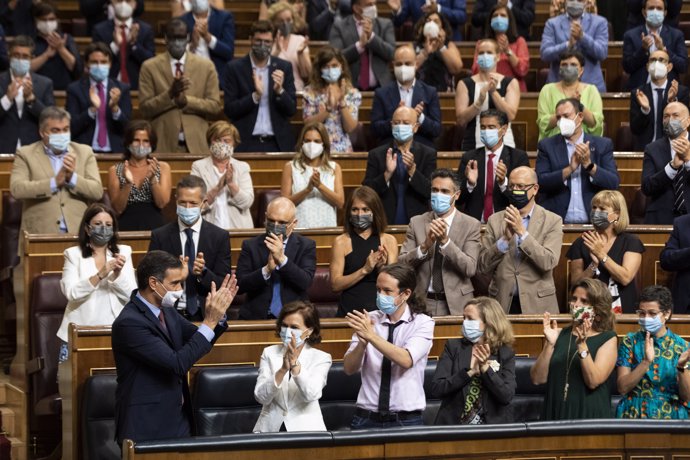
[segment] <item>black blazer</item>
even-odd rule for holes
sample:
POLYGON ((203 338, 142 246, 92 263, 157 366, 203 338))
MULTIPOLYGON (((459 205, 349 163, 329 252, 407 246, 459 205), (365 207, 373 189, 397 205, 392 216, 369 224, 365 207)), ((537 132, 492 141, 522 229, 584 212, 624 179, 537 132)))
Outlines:
MULTIPOLYGON (((647 35, 646 25, 640 25, 625 32, 623 42, 623 57, 622 64, 623 68, 630 76, 625 90, 630 90, 643 85, 647 81, 648 75, 647 67, 649 54, 642 45, 641 34, 647 35)), ((677 79, 688 70, 688 54, 683 33, 678 29, 668 25, 663 25, 660 35, 669 55, 670 60, 674 65, 668 76, 669 80, 677 79)))
MULTIPOLYGON (((72 70, 70 71, 58 53, 49 59, 35 72, 44 76, 52 80, 53 90, 65 91, 70 83, 80 78, 83 74, 83 63, 80 52, 72 36, 63 32, 59 32, 60 36, 66 40, 66 47, 75 59, 75 64, 72 70)), ((49 46, 47 42, 43 37, 37 35, 33 37, 35 43, 34 56, 38 56, 44 53, 49 46)))
MULTIPOLYGON (((628 13, 626 30, 629 30, 640 25, 645 25, 645 20, 642 14, 645 2, 645 0, 625 0, 628 13)), ((666 16, 664 21, 664 25, 671 25, 674 27, 678 27, 683 0, 664 0, 666 7, 666 16)))
POLYGON ((5 31, 0 24, 0 71, 6 71, 9 67, 9 58, 7 46, 5 36, 5 31))
POLYGON ((268 280, 263 279, 262 269, 267 263, 269 252, 265 244, 265 235, 259 235, 250 239, 244 240, 236 269, 237 282, 239 287, 238 294, 246 293, 247 297, 245 302, 241 306, 238 319, 245 320, 267 319, 273 293, 272 288, 273 277, 278 277, 281 283, 281 297, 283 305, 296 300, 307 300, 307 290, 311 285, 316 267, 316 246, 314 241, 294 232, 288 238, 285 251, 288 260, 285 266, 273 272, 268 280))
MULTIPOLYGON (((130 119, 132 111, 129 85, 120 82, 109 78, 105 92, 106 100, 106 120, 108 136, 112 153, 120 153, 124 151, 123 139, 124 130, 130 119), (121 92, 119 103, 121 114, 116 121, 109 107, 110 97, 109 93, 112 88, 119 88, 121 92)), ((74 141, 87 145, 92 146, 96 127, 96 120, 89 115, 88 110, 91 105, 89 93, 90 85, 90 78, 85 76, 69 85, 67 89, 66 108, 71 116, 71 134, 74 141)))
MULTIPOLYGON (((461 183, 461 194, 459 199, 456 203, 457 208, 463 212, 481 221, 483 213, 484 207, 485 160, 486 156, 484 147, 473 150, 464 153, 461 159, 457 173, 461 183), (470 160, 477 160, 478 174, 477 185, 470 194, 467 189, 467 179, 465 175, 465 169, 470 160)), ((507 167, 506 177, 508 177, 513 169, 522 166, 529 166, 529 160, 526 152, 521 150, 512 148, 504 145, 500 158, 507 167)), ((493 196, 494 213, 504 210, 507 206, 509 202, 500 189, 500 185, 494 181, 493 196)))
POLYGON ((674 312, 684 314, 690 312, 690 291, 688 287, 690 284, 690 215, 685 215, 676 218, 673 224, 673 229, 670 237, 660 255, 660 263, 663 270, 675 272, 675 277, 673 283, 672 289, 674 308, 674 312))
MULTIPOLYGON (((651 143, 654 137, 656 126, 654 122, 655 118, 655 111, 653 95, 653 91, 650 83, 646 83, 631 92, 630 109, 630 127, 635 139, 635 145, 634 147, 636 151, 643 151, 647 145, 651 143), (647 115, 643 114, 637 99, 636 94, 637 89, 641 90, 647 97, 650 103, 650 111, 647 115)), ((678 89, 677 100, 687 106, 690 102, 690 95, 688 87, 679 84, 678 89)), ((668 102, 668 91, 673 80, 668 79, 663 98, 661 102, 661 108, 662 114, 668 102)), ((661 116, 657 121, 658 125, 663 129, 663 120, 661 116)))
MULTIPOLYGON (((673 183, 665 171, 665 167, 672 160, 670 141, 665 137, 648 145, 644 151, 641 188, 642 192, 649 198, 645 214, 645 224, 670 225, 674 223, 673 206, 675 198, 673 191, 673 183)), ((690 185, 686 182, 684 191, 686 207, 690 204, 690 185)), ((685 176, 690 179, 690 174, 685 176)))
MULTIPOLYGON (((470 377, 467 372, 471 363, 472 343, 465 339, 448 339, 436 368, 432 383, 432 393, 434 397, 443 399, 435 421, 435 425, 453 425, 459 423, 469 389, 470 377)), ((486 373, 481 374, 482 390, 482 405, 486 423, 509 423, 513 421, 513 416, 510 404, 515 393, 516 386, 514 350, 504 345, 498 351, 498 355, 491 355, 490 360, 496 360, 501 365, 497 373, 491 367, 486 373)))
MULTIPOLYGON (((139 26, 139 30, 135 44, 128 47, 126 66, 130 86, 132 90, 137 90, 138 86, 140 69, 144 61, 154 56, 155 52, 154 34, 151 26, 146 22, 139 20, 134 20, 139 26)), ((109 45, 113 40, 113 33, 115 25, 113 20, 107 20, 94 25, 92 36, 94 42, 100 41, 109 45)), ((120 54, 113 56, 110 71, 110 78, 117 80, 120 70, 120 54)))
MULTIPOLYGON (((440 105, 436 88, 425 83, 418 78, 413 88, 412 99, 412 109, 420 102, 424 102, 424 121, 419 127, 414 139, 434 148, 436 139, 441 133, 441 114, 440 105)), ((378 88, 375 92, 370 118, 372 130, 380 143, 392 143, 392 134, 391 119, 400 102, 400 93, 397 80, 378 88)))
MULTIPOLYGON (((409 149, 413 153, 416 166, 416 170, 405 190, 405 201, 408 220, 429 210, 430 190, 431 186, 430 181, 431 173, 436 169, 437 153, 435 149, 415 140, 409 149)), ((383 203, 389 224, 394 222, 397 203, 397 186, 394 175, 387 185, 384 175, 386 168, 386 153, 389 148, 393 148, 394 144, 386 144, 376 148, 368 153, 367 165, 364 179, 362 184, 370 187, 378 193, 383 203)))
MULTIPOLYGON (((235 29, 234 16, 230 11, 220 10, 210 7, 208 22, 208 30, 217 40, 215 48, 208 50, 210 57, 214 64, 219 77, 219 81, 222 81, 222 73, 227 63, 233 59, 234 53, 235 29)), ((189 12, 180 17, 187 25, 189 32, 193 31, 195 24, 195 19, 192 12, 189 12)))
MULTIPOLYGON (((228 231, 220 228, 204 220, 201 226, 198 245, 196 252, 203 252, 206 268, 202 276, 198 277, 192 273, 188 274, 187 283, 194 283, 199 299, 199 305, 203 313, 206 297, 211 289, 211 282, 215 282, 216 286, 220 286, 225 276, 231 273, 231 258, 230 239, 228 231)), ((152 231, 150 245, 148 250, 163 250, 175 256, 183 255, 183 250, 180 238, 180 229, 178 221, 167 224, 152 231)))
MULTIPOLYGON (((52 81, 44 76, 31 73, 34 94, 36 98, 33 104, 29 106, 25 101, 21 119, 14 102, 7 112, 0 106, 0 153, 16 153, 18 138, 23 146, 31 144, 41 139, 38 132, 38 120, 41 112, 46 106, 55 106, 52 81)), ((2 72, 0 76, 0 97, 4 96, 11 81, 10 72, 2 72)))
MULTIPOLYGON (((238 129, 241 139, 246 140, 251 139, 259 109, 259 104, 255 104, 252 95, 254 88, 251 61, 248 55, 228 63, 223 76, 224 101, 225 113, 230 120, 238 129)), ((271 73, 276 70, 282 70, 284 74, 283 91, 282 96, 274 92, 272 83, 269 84, 269 104, 271 120, 276 141, 281 151, 295 151, 295 139, 290 120, 296 111, 296 94, 292 66, 289 62, 273 56, 270 59, 269 79, 271 73)), ((239 153, 242 149, 244 144, 242 142, 236 149, 239 153)))
POLYGON ((198 360, 210 351, 214 343, 227 328, 227 323, 216 325, 214 339, 210 344, 201 333, 197 333, 197 327, 179 315, 171 308, 163 308, 168 334, 163 330, 158 319, 144 303, 136 297, 138 291, 134 291, 131 298, 112 326, 112 346, 117 372, 116 406, 115 410, 116 438, 119 445, 126 438, 139 442, 148 440, 177 438, 190 436, 194 431, 194 427, 190 393, 187 381, 187 373, 198 360))

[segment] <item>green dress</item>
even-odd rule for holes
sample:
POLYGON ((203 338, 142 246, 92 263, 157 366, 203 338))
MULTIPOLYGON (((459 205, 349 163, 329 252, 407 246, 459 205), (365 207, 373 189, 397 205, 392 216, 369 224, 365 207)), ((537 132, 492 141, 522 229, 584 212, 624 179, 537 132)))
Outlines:
MULTIPOLYGON (((589 390, 584 383, 581 367, 581 360, 577 354, 576 336, 572 335, 572 326, 563 329, 558 337, 550 363, 542 420, 558 420, 600 418, 613 418, 610 389, 606 382, 593 390, 589 390), (570 364, 568 379, 567 399, 564 401, 564 391, 568 364, 570 364), (568 343, 570 339, 570 353, 568 357, 568 343)), ((595 359, 598 350, 603 344, 616 335, 614 331, 607 331, 591 337, 586 340, 587 345, 593 359, 595 359)))

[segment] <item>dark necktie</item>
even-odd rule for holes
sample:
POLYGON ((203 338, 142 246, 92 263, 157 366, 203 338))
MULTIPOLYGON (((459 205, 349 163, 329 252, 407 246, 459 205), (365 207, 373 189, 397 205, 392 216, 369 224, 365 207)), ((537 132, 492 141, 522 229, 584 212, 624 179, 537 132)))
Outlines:
MULTIPOLYGON (((392 362, 384 356, 382 361, 381 378, 381 383, 379 393, 378 411, 382 414, 389 412, 390 406, 390 392, 391 374, 392 362)), ((394 324, 388 324, 389 330, 387 339, 389 343, 393 343, 394 330, 404 322, 401 320, 394 324)))
POLYGON ((129 83, 129 78, 126 65, 127 59, 127 49, 128 43, 126 29, 126 25, 122 24, 120 27, 120 32, 122 40, 120 46, 119 56, 120 60, 120 80, 125 83, 129 83))
POLYGON ((680 169, 677 173, 672 182, 674 194, 674 204, 673 209, 674 215, 682 215, 686 213, 686 207, 684 201, 684 191, 686 184, 687 173, 683 164, 680 169))
POLYGON ((198 310, 198 299, 194 280, 193 268, 196 252, 193 237, 193 230, 190 228, 185 228, 184 231, 186 235, 186 241, 184 250, 184 254, 188 259, 188 266, 189 274, 185 283, 186 305, 186 310, 189 315, 194 315, 198 310))
POLYGON ((437 241, 435 245, 435 251, 433 260, 432 273, 432 288, 434 292, 439 294, 444 292, 444 288, 442 275, 443 255, 440 247, 440 243, 437 241))
POLYGON ((367 47, 360 55, 360 71, 358 81, 359 89, 363 91, 369 89, 370 85, 370 72, 369 55, 369 51, 367 47))
POLYGON ((486 223, 493 212, 493 201, 494 179, 494 167, 493 160, 496 155, 493 153, 489 153, 486 171, 486 186, 484 194, 484 200, 483 221, 486 223))
POLYGON ((107 127, 106 110, 107 102, 105 93, 105 89, 102 82, 98 82, 96 85, 99 98, 101 102, 97 112, 97 121, 98 119, 97 127, 98 131, 97 136, 97 142, 98 146, 102 149, 106 147, 107 143, 107 127))
POLYGON ((158 318, 162 329, 163 329, 165 333, 169 335, 169 333, 165 319, 165 317, 163 309, 161 307, 160 312, 158 318))
POLYGON ((397 155, 397 166, 395 175, 395 179, 397 183, 396 192, 397 201, 396 206, 396 210, 394 224, 404 225, 409 223, 405 203, 405 190, 407 185, 408 177, 407 171, 404 163, 402 159, 402 152, 398 150, 393 153, 397 155))
POLYGON ((663 122, 664 96, 664 89, 662 88, 655 89, 657 96, 656 112, 655 121, 655 135, 654 140, 663 138, 663 122))

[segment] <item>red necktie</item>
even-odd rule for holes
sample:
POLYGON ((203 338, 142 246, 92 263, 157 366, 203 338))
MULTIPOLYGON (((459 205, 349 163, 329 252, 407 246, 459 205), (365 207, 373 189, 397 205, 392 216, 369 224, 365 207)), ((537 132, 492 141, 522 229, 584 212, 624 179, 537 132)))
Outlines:
POLYGON ((102 149, 106 147, 107 143, 107 131, 106 108, 107 102, 103 85, 100 81, 96 84, 98 92, 98 96, 101 102, 97 115, 98 122, 97 127, 98 131, 97 138, 97 142, 98 146, 102 149))
POLYGON ((166 333, 168 332, 167 326, 165 320, 164 312, 163 311, 161 307, 161 309, 158 318, 161 326, 166 333))
POLYGON ((494 152, 489 154, 489 159, 487 163, 486 174, 486 186, 484 196, 484 207, 483 218, 484 222, 487 222, 489 217, 493 214, 493 199, 494 177, 494 170, 493 159, 495 156, 494 152))
POLYGON ((122 40, 120 46, 120 80, 125 83, 129 83, 129 77, 127 71, 126 63, 127 59, 127 40, 126 27, 123 23, 120 27, 122 40))
POLYGON ((370 77, 369 52, 366 48, 360 55, 360 70, 358 82, 359 82, 359 90, 368 90, 370 86, 369 75, 370 77))

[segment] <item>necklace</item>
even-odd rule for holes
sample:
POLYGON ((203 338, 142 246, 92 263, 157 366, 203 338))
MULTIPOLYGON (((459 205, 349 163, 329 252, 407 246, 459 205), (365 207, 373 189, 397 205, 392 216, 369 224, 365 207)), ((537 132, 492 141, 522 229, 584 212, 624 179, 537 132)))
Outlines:
POLYGON ((575 359, 578 353, 577 348, 571 357, 569 359, 571 347, 573 337, 571 332, 569 339, 568 348, 566 356, 566 365, 567 363, 565 378, 565 383, 563 393, 563 404, 567 401, 569 386, 569 376, 570 370, 575 359))

